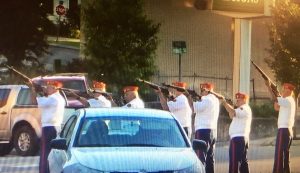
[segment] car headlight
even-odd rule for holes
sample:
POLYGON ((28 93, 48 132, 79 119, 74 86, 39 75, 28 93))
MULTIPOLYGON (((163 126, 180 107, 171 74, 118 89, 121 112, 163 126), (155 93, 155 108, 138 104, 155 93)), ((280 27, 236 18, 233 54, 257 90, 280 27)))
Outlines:
POLYGON ((198 163, 196 163, 191 166, 187 168, 175 171, 172 173, 205 173, 205 169, 204 166, 203 166, 197 162, 198 163))
POLYGON ((78 163, 76 164, 75 164, 68 166, 64 168, 63 173, 107 173, 105 172, 89 168, 82 165, 78 163))

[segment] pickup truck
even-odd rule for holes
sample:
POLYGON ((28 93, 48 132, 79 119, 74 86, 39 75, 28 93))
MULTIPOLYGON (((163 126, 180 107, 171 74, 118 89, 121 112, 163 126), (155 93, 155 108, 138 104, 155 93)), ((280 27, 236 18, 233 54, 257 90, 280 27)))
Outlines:
MULTIPOLYGON (((31 90, 28 86, 24 85, 0 85, 0 156, 10 153, 14 147, 18 155, 25 156, 34 155, 38 152, 39 148, 39 139, 41 135, 41 113, 37 106, 33 101, 31 95, 31 90)), ((89 87, 87 79, 84 75, 78 74, 59 74, 57 75, 47 76, 34 78, 31 80, 38 82, 42 80, 58 80, 62 82, 65 87, 70 89, 79 90, 81 94, 87 93, 89 87)), ((65 109, 64 119, 63 124, 71 114, 77 109, 84 106, 76 100, 68 97, 67 101, 67 105, 65 109)))

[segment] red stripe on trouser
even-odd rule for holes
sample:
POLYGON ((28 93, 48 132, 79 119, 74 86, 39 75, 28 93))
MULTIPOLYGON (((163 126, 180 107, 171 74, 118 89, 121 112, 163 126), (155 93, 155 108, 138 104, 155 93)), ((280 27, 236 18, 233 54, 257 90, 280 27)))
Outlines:
POLYGON ((41 156, 40 160, 41 164, 40 162, 40 173, 43 173, 43 169, 44 171, 46 167, 45 156, 46 144, 45 142, 46 138, 45 140, 45 136, 42 131, 41 145, 41 149, 40 150, 41 154, 40 158, 41 156))
MULTIPOLYGON (((200 160, 201 160, 201 156, 200 158, 201 153, 200 150, 196 150, 196 153, 199 159, 200 160)), ((196 139, 200 139, 200 134, 197 130, 196 133, 195 137, 196 139)))
POLYGON ((235 143, 232 139, 232 151, 231 149, 232 153, 232 171, 235 172, 236 168, 235 169, 236 159, 235 155, 236 153, 235 154, 236 148, 235 143))
POLYGON ((283 155, 282 151, 283 153, 282 146, 282 130, 279 130, 279 137, 278 141, 277 154, 277 158, 276 158, 277 160, 276 165, 277 163, 276 167, 276 171, 279 172, 280 172, 282 163, 282 153, 283 155))

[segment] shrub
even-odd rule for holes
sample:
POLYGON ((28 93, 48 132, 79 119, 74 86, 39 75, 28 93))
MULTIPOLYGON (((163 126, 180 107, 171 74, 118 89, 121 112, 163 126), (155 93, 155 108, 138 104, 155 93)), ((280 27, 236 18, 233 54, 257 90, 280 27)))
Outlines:
POLYGON ((250 102, 250 106, 252 110, 252 115, 255 117, 276 117, 278 113, 274 110, 273 103, 270 101, 269 101, 262 103, 250 102))

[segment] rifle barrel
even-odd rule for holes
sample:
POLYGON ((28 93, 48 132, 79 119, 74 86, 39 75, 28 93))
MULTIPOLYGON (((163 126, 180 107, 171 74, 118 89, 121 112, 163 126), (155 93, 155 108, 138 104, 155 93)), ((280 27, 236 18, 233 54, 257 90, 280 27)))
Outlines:
POLYGON ((24 78, 29 81, 31 81, 31 79, 27 76, 22 73, 11 66, 7 65, 4 65, 11 70, 24 78))
POLYGON ((257 64, 255 64, 253 60, 250 60, 255 67, 259 72, 264 79, 265 80, 270 82, 271 86, 270 86, 272 91, 274 95, 274 96, 278 97, 276 96, 280 96, 280 94, 277 88, 277 86, 265 73, 257 64))

